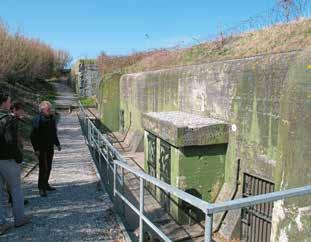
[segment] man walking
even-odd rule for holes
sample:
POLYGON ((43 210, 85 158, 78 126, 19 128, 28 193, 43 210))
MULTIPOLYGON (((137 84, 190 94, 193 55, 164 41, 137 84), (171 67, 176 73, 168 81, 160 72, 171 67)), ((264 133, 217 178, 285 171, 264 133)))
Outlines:
POLYGON ((6 185, 7 185, 12 196, 13 212, 16 227, 22 226, 30 222, 31 218, 32 217, 24 215, 24 198, 21 186, 21 169, 18 163, 21 163, 23 158, 22 152, 19 148, 18 143, 18 138, 17 119, 10 114, 11 100, 10 96, 6 94, 0 93, 0 236, 10 228, 10 224, 6 220, 8 200, 8 195, 6 189, 6 185))
POLYGON ((40 114, 36 116, 33 120, 33 128, 31 134, 31 141, 36 154, 39 158, 39 170, 38 187, 40 196, 44 197, 48 196, 47 195, 46 191, 52 191, 56 189, 49 185, 49 179, 52 167, 52 162, 54 154, 54 144, 60 152, 61 148, 60 143, 57 134, 57 130, 55 117, 52 113, 52 107, 51 103, 47 101, 43 101, 39 106, 40 114))

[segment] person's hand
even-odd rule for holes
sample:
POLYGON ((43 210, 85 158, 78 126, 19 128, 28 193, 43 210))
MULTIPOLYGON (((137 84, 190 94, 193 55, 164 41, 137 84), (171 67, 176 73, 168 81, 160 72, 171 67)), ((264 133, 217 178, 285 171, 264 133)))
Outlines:
POLYGON ((58 151, 61 151, 62 150, 61 146, 57 146, 58 151))
POLYGON ((39 151, 35 151, 35 154, 38 158, 40 156, 40 152, 39 151))

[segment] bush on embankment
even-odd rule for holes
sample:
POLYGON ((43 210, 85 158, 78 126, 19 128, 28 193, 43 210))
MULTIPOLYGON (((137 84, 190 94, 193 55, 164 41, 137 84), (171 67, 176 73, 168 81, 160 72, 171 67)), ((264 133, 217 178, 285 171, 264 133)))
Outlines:
POLYGON ((71 62, 71 57, 67 52, 60 50, 56 50, 37 39, 33 39, 25 36, 19 33, 11 33, 8 28, 4 23, 0 22, 0 80, 12 83, 20 83, 28 86, 38 80, 42 80, 57 76, 62 69, 71 62))

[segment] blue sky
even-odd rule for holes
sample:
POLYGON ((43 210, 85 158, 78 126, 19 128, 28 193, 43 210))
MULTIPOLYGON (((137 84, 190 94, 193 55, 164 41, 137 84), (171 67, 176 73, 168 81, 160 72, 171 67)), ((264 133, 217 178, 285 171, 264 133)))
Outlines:
POLYGON ((40 39, 54 47, 64 49, 70 52, 74 58, 86 57, 90 58, 95 57, 102 51, 111 54, 126 54, 136 51, 192 43, 197 39, 205 39, 216 34, 222 29, 233 26, 248 18, 273 7, 275 0, 257 0, 253 1, 245 0, 226 1, 204 0, 109 0, 54 0, 50 1, 36 0, 0 0, 0 17, 10 26, 13 31, 20 29, 25 35, 40 39))

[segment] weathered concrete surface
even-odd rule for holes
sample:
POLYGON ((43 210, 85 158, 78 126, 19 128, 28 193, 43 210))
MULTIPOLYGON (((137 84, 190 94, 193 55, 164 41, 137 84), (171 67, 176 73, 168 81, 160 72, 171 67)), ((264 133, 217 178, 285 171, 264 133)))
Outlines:
POLYGON ((122 123, 120 119, 120 80, 121 74, 117 73, 105 78, 100 84, 97 94, 98 105, 98 109, 100 113, 100 118, 102 122, 110 131, 114 132, 120 130, 118 129, 124 130, 125 127, 123 127, 119 124, 122 123))
MULTIPOLYGON (((70 241, 74 242, 81 241, 125 241, 125 232, 114 213, 113 206, 107 194, 100 190, 98 185, 99 181, 95 173, 90 154, 84 140, 76 114, 61 113, 61 119, 58 127, 60 140, 63 150, 55 153, 53 168, 51 175, 50 184, 58 189, 53 192, 48 192, 48 198, 43 198, 39 197, 37 188, 38 170, 34 172, 26 179, 24 187, 26 197, 29 201, 29 205, 26 206, 27 212, 33 215, 33 220, 30 224, 20 228, 11 229, 8 233, 0 237, 0 241, 36 241, 40 242, 45 241, 70 241)), ((57 82, 56 87, 64 92, 68 92, 65 96, 70 94, 69 88, 57 82)))
POLYGON ((172 145, 177 147, 194 146, 198 145, 200 146, 204 145, 217 144, 221 144, 228 143, 228 125, 223 121, 183 112, 178 112, 152 112, 143 114, 142 119, 142 125, 144 129, 152 133, 166 141, 172 145))
MULTIPOLYGON (((247 172, 276 182, 276 190, 311 184, 310 162, 311 158, 310 147, 310 115, 311 111, 310 102, 310 69, 306 68, 311 64, 310 49, 304 51, 267 55, 237 60, 231 60, 143 73, 139 73, 122 76, 120 80, 120 109, 124 111, 125 127, 131 127, 132 131, 137 130, 142 132, 141 118, 143 113, 150 112, 173 111, 182 111, 223 120, 233 125, 229 132, 229 138, 228 149, 226 157, 225 182, 224 188, 220 195, 224 200, 231 199, 236 181, 237 159, 241 159, 241 170, 239 180, 243 183, 242 174, 247 172)), ((308 211, 309 198, 303 199, 290 199, 281 207, 289 214, 296 215, 281 217, 273 233, 273 238, 276 242, 281 236, 293 241, 311 237, 310 224, 311 219, 308 211)), ((233 221, 225 221, 226 225, 233 221)))
POLYGON ((72 88, 82 97, 87 97, 91 96, 96 95, 101 79, 100 73, 98 67, 94 61, 88 60, 78 60, 74 65, 71 72, 71 76, 69 82, 72 88))
MULTIPOLYGON (((311 61, 311 48, 309 48, 301 53, 290 67, 286 77, 284 89, 287 95, 282 95, 281 100, 279 123, 277 141, 277 148, 282 151, 281 156, 282 163, 277 161, 274 176, 279 190, 291 188, 303 185, 311 185, 311 88, 311 71, 310 67, 311 61)), ((273 216, 273 233, 272 241, 308 241, 311 237, 311 195, 303 198, 297 198, 276 202, 273 216)))

